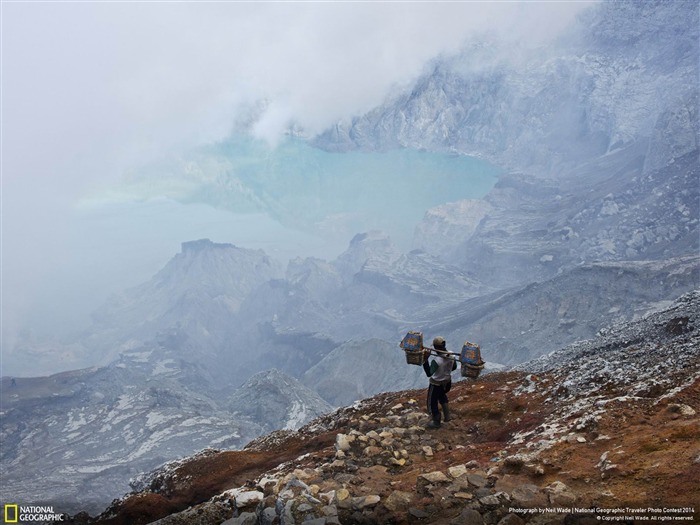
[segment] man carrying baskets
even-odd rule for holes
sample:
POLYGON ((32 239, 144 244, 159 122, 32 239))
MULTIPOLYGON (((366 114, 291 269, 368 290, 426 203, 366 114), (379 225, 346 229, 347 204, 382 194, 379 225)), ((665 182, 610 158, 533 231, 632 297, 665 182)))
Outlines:
POLYGON ((441 416, 438 404, 442 406, 442 412, 445 422, 450 420, 450 414, 447 395, 451 387, 451 373, 456 369, 457 365, 455 359, 450 358, 446 348, 446 343, 443 337, 439 336, 434 338, 433 345, 435 352, 433 359, 429 359, 431 354, 431 349, 424 349, 423 369, 429 378, 429 386, 427 396, 427 403, 428 409, 432 417, 432 421, 427 426, 427 428, 439 428, 441 424, 441 416))
POLYGON ((426 428, 439 428, 441 423, 440 404, 445 423, 450 420, 450 414, 447 395, 451 387, 451 373, 457 368, 457 359, 461 364, 461 376, 476 380, 484 368, 485 364, 481 357, 480 345, 466 341, 463 346, 461 353, 447 352, 445 339, 440 336, 433 338, 433 348, 424 348, 423 343, 423 333, 418 331, 409 331, 399 345, 404 350, 407 363, 422 366, 429 379, 429 387, 427 397, 427 406, 432 419, 426 428), (435 357, 431 360, 431 355, 435 357))

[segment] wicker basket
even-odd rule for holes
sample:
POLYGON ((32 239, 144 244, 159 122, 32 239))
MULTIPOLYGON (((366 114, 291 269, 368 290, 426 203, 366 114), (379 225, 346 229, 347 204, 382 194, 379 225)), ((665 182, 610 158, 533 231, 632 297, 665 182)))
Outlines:
POLYGON ((474 365, 467 363, 462 363, 461 368, 461 376, 466 378, 477 379, 484 367, 484 362, 478 365, 474 365))
POLYGON ((466 378, 477 379, 484 367, 484 362, 482 359, 481 354, 480 345, 466 341, 463 346, 460 356, 461 368, 461 376, 466 378))
POLYGON ((419 365, 419 366, 423 364, 424 360, 424 355, 423 351, 413 351, 405 350, 406 360, 407 364, 419 365))
POLYGON ((423 344, 423 336, 422 332, 415 332, 409 331, 399 345, 405 352, 407 364, 422 365, 424 361, 423 344))

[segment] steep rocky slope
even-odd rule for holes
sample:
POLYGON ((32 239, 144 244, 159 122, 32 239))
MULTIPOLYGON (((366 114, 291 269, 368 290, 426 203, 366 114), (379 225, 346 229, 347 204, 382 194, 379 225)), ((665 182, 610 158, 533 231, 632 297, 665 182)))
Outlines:
MULTIPOLYGON (((294 374, 302 374, 334 351, 334 361, 347 360, 348 369, 361 357, 351 350, 339 353, 332 350, 345 342, 379 339, 390 345, 398 341, 407 330, 417 329, 433 335, 440 334, 449 338, 452 346, 461 345, 465 338, 478 341, 488 350, 491 361, 506 364, 520 363, 580 339, 590 338, 613 319, 632 319, 697 287, 700 282, 698 255, 692 253, 660 260, 620 260, 570 265, 537 282, 528 281, 496 292, 458 268, 420 251, 413 251, 387 265, 376 264, 371 257, 352 277, 344 279, 332 263, 311 259, 295 262, 285 279, 263 284, 244 304, 245 331, 252 332, 247 337, 269 351, 271 357, 306 364, 289 371, 294 374), (317 350, 318 340, 326 340, 325 348, 317 350)), ((507 264, 508 255, 483 260, 482 276, 496 283, 513 277, 516 272, 499 267, 507 264)), ((549 253, 566 249, 551 243, 549 253)), ((528 254, 540 266, 547 264, 528 254)), ((686 246, 692 252, 693 242, 686 246)))
POLYGON ((404 92, 396 94, 380 106, 348 123, 340 123, 318 139, 317 144, 330 150, 411 148, 455 152, 487 158, 502 167, 556 174, 562 166, 577 164, 636 143, 648 143, 647 169, 658 168, 699 147, 697 94, 699 8, 695 2, 600 2, 586 11, 558 42, 549 42, 547 49, 526 50, 488 40, 474 41, 457 56, 436 62, 435 67, 404 92))
POLYGON ((698 454, 700 391, 699 325, 700 291, 688 294, 668 308, 635 322, 609 328, 596 339, 576 344, 510 372, 489 374, 475 381, 456 382, 450 394, 454 419, 436 430, 425 430, 424 390, 381 394, 320 418, 296 432, 279 431, 253 441, 241 452, 206 451, 190 459, 164 466, 142 481, 138 491, 117 501, 97 519, 77 515, 72 523, 225 525, 285 523, 344 524, 414 523, 457 524, 548 524, 591 523, 613 518, 625 521, 661 520, 699 522, 700 458, 698 454))
POLYGON ((296 332, 309 332, 327 336, 340 343, 358 337, 394 337, 397 320, 431 309, 439 305, 452 304, 493 289, 472 278, 464 271, 422 251, 412 251, 402 255, 388 237, 379 231, 356 235, 351 241, 347 250, 334 260, 329 262, 313 258, 299 259, 290 262, 284 279, 273 280, 262 285, 243 302, 239 319, 245 330, 268 321, 277 333, 296 332))
POLYGON ((680 295, 696 288, 700 282, 700 256, 691 255, 663 261, 610 262, 582 265, 549 280, 473 299, 456 306, 449 306, 425 318, 418 318, 406 326, 430 327, 431 333, 440 333, 459 345, 466 338, 480 343, 492 361, 510 365, 527 361, 578 340, 594 337, 599 330, 612 322, 633 320, 666 304, 680 295))
MULTIPOLYGON (((148 281, 111 298, 93 314, 93 325, 87 329, 82 342, 93 354, 93 363, 99 358, 102 365, 115 358, 124 346, 134 341, 141 342, 150 340, 159 332, 176 329, 185 337, 199 342, 200 348, 181 357, 194 362, 200 357, 200 362, 208 365, 207 347, 224 345, 231 334, 231 319, 239 310, 241 304, 251 291, 261 284, 282 274, 281 265, 269 257, 261 250, 247 250, 230 244, 214 243, 207 239, 182 243, 182 250, 148 281)), ((215 374, 221 369, 210 366, 210 371, 215 374)))
POLYGON ((402 390, 419 387, 426 381, 422 369, 411 370, 408 374, 402 363, 397 361, 397 344, 377 339, 349 341, 337 347, 322 360, 305 372, 302 378, 303 382, 314 389, 325 399, 336 407, 349 405, 356 401, 382 392, 402 390))
POLYGON ((332 411, 332 407, 321 398, 318 394, 295 379, 276 369, 272 369, 252 376, 231 395, 227 403, 231 412, 245 416, 258 423, 267 432, 279 429, 295 430, 305 423, 319 415, 332 411))
MULTIPOLYGON (((443 256, 447 262, 470 271, 475 278, 497 287, 510 286, 551 277, 578 264, 597 261, 659 259, 698 252, 700 224, 696 213, 700 207, 698 149, 680 158, 667 167, 643 174, 643 154, 633 148, 601 159, 592 160, 560 178, 545 181, 523 174, 504 175, 485 201, 489 204, 473 234, 467 238, 451 238, 452 232, 445 228, 443 237, 434 217, 427 216, 422 228, 435 232, 426 248, 455 241, 443 256)), ((458 215, 451 220, 461 220, 458 215)))
POLYGON ((172 459, 189 455, 205 447, 241 448, 252 439, 272 429, 282 428, 295 429, 312 419, 333 409, 316 394, 291 377, 277 371, 251 378, 244 386, 229 396, 201 367, 182 359, 179 344, 166 338, 159 344, 138 346, 126 351, 109 366, 34 378, 3 379, 1 386, 0 432, 2 471, 1 500, 53 504, 63 512, 83 510, 98 512, 119 493, 128 489, 130 478, 172 459))

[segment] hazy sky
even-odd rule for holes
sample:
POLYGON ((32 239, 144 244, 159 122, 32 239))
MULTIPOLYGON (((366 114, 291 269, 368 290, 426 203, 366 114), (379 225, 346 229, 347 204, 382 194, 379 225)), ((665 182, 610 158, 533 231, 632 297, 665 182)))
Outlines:
POLYGON ((38 331, 79 322, 71 311, 82 312, 101 302, 106 293, 143 281, 179 250, 179 242, 206 235, 217 241, 235 243, 236 239, 216 237, 240 227, 239 219, 211 209, 189 214, 169 208, 168 202, 151 205, 168 209, 155 221, 123 209, 124 224, 87 218, 78 205, 88 195, 115 184, 126 170, 168 153, 225 138, 237 117, 249 104, 265 99, 268 105, 253 131, 272 143, 292 120, 312 133, 378 105, 393 90, 414 80, 434 56, 456 52, 468 36, 483 32, 524 45, 538 45, 562 29, 576 13, 591 4, 572 2, 442 2, 311 2, 307 3, 219 2, 2 2, 2 333, 4 350, 27 318, 38 331))

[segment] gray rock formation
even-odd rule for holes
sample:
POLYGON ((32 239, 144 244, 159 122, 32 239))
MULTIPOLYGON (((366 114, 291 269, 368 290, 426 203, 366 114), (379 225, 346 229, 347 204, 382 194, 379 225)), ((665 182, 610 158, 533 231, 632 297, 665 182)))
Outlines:
POLYGON ((16 387, 9 389, 3 380, 3 400, 1 421, 3 483, 1 488, 3 501, 30 501, 35 504, 54 504, 64 512, 83 510, 94 512, 103 508, 117 493, 127 491, 129 479, 166 461, 207 447, 238 448, 263 431, 262 425, 233 414, 222 405, 211 391, 211 378, 199 367, 182 359, 178 351, 154 344, 135 347, 122 353, 119 359, 106 367, 63 373, 47 377, 17 379, 16 387))
POLYGON ((473 299, 457 306, 448 307, 428 319, 419 319, 405 326, 428 326, 431 334, 440 334, 446 337, 453 347, 467 339, 481 343, 482 352, 487 360, 510 365, 530 360, 578 340, 594 337, 598 331, 613 322, 630 321, 667 304, 682 294, 697 289, 700 279, 700 256, 692 255, 666 261, 603 263, 583 265, 549 280, 473 299))
POLYGON ((290 377, 275 371, 252 377, 243 388, 228 396, 224 385, 218 384, 205 369, 182 358, 183 349, 172 337, 155 344, 139 346, 123 352, 120 358, 107 367, 89 369, 37 378, 18 378, 13 387, 8 378, 2 381, 2 408, 0 430, 3 482, 0 495, 4 501, 30 501, 34 504, 54 504, 61 512, 100 511, 117 495, 128 491, 130 479, 161 464, 206 448, 239 449, 261 434, 279 428, 295 429, 332 409, 318 395, 290 377))
POLYGON ((601 2, 587 11, 560 41, 526 54, 489 41, 475 41, 457 56, 436 63, 434 68, 406 92, 395 95, 383 105, 348 123, 340 124, 317 139, 318 146, 337 151, 359 148, 369 150, 403 147, 470 154, 489 159, 497 165, 519 170, 530 169, 556 174, 563 165, 572 166, 629 145, 650 140, 648 170, 657 169, 698 148, 697 89, 698 67, 698 6, 691 2, 629 2, 601 2), (509 59, 517 51, 519 60, 509 59))
MULTIPOLYGON (((582 263, 666 258, 699 252, 700 248, 700 221, 697 211, 700 207, 700 194, 697 182, 700 173, 697 152, 685 155, 663 169, 643 173, 643 152, 636 146, 580 166, 564 178, 543 180, 521 174, 504 176, 484 201, 489 207, 470 237, 455 236, 453 230, 441 228, 443 209, 427 215, 420 229, 432 232, 429 243, 422 248, 452 243, 452 249, 441 251, 445 260, 468 271, 478 279, 498 288, 549 278, 582 263)), ((451 220, 456 223, 470 220, 471 212, 452 205, 451 220)))
POLYGON ((309 421, 332 410, 331 406, 320 398, 317 393, 290 376, 276 369, 272 369, 267 371, 258 373, 249 378, 245 383, 234 392, 227 402, 232 412, 241 414, 259 425, 267 432, 279 429, 288 430, 296 430, 309 421))
POLYGON ((377 339, 349 341, 335 348, 325 358, 305 372, 302 378, 303 383, 314 388, 325 400, 335 406, 347 406, 358 400, 386 391, 396 391, 420 387, 428 383, 421 367, 406 367, 403 355, 397 344, 377 339))
POLYGON ((149 281, 113 297, 93 315, 93 322, 81 343, 92 351, 94 362, 105 364, 116 358, 123 349, 149 341, 165 332, 190 341, 187 349, 181 357, 188 362, 201 364, 222 381, 228 380, 232 371, 226 362, 215 362, 217 353, 222 349, 229 350, 236 330, 235 317, 246 297, 259 285, 281 275, 282 267, 260 250, 253 251, 204 239, 183 243, 181 252, 174 257, 149 281))

